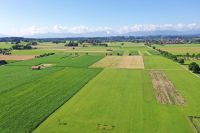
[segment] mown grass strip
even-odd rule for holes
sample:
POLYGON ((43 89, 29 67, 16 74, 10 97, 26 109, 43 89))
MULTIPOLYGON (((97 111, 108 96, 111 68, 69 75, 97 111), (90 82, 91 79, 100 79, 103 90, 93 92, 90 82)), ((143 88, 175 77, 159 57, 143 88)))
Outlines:
POLYGON ((160 53, 158 51, 154 50, 146 50, 152 55, 160 55, 160 53))

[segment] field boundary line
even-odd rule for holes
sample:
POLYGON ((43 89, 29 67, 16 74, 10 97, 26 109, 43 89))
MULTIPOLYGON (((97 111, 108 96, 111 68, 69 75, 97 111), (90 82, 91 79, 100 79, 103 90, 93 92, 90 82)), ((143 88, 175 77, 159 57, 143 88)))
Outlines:
POLYGON ((139 49, 138 51, 139 55, 143 56, 143 55, 139 49))
POLYGON ((153 54, 149 53, 146 49, 146 53, 150 56, 153 54))

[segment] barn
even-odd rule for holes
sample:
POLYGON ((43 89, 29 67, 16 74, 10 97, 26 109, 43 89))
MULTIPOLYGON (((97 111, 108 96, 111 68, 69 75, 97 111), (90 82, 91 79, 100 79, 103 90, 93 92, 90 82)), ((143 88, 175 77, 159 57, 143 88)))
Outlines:
POLYGON ((40 70, 42 68, 39 66, 32 66, 32 70, 40 70))

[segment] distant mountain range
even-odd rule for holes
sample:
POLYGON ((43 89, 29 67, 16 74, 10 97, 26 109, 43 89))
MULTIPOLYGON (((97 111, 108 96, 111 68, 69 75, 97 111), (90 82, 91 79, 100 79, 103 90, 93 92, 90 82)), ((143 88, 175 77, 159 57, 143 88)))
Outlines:
MULTIPOLYGON (((70 33, 47 33, 41 34, 29 35, 23 37, 30 38, 58 38, 75 37, 99 37, 116 36, 154 36, 161 35, 165 36, 174 35, 193 35, 200 34, 200 32, 199 30, 183 31, 164 30, 162 31, 156 30, 158 31, 149 31, 131 32, 123 34, 115 33, 109 33, 109 34, 105 32, 94 32, 78 34, 70 33)), ((0 34, 0 37, 11 37, 9 36, 8 36, 0 34)))
POLYGON ((149 36, 153 35, 151 36, 161 35, 165 36, 172 35, 191 35, 200 34, 200 31, 171 31, 168 30, 164 31, 160 31, 144 32, 132 32, 123 34, 113 33, 109 33, 109 34, 105 32, 94 32, 78 34, 68 33, 51 33, 39 34, 30 36, 26 36, 24 37, 33 38, 57 38, 74 37, 99 37, 116 36, 149 36))

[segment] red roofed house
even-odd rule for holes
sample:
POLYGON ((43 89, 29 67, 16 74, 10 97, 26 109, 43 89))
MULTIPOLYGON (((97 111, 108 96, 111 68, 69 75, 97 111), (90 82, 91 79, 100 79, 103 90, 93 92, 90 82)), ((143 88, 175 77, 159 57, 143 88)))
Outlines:
POLYGON ((32 66, 32 70, 40 70, 42 68, 39 66, 32 66))

